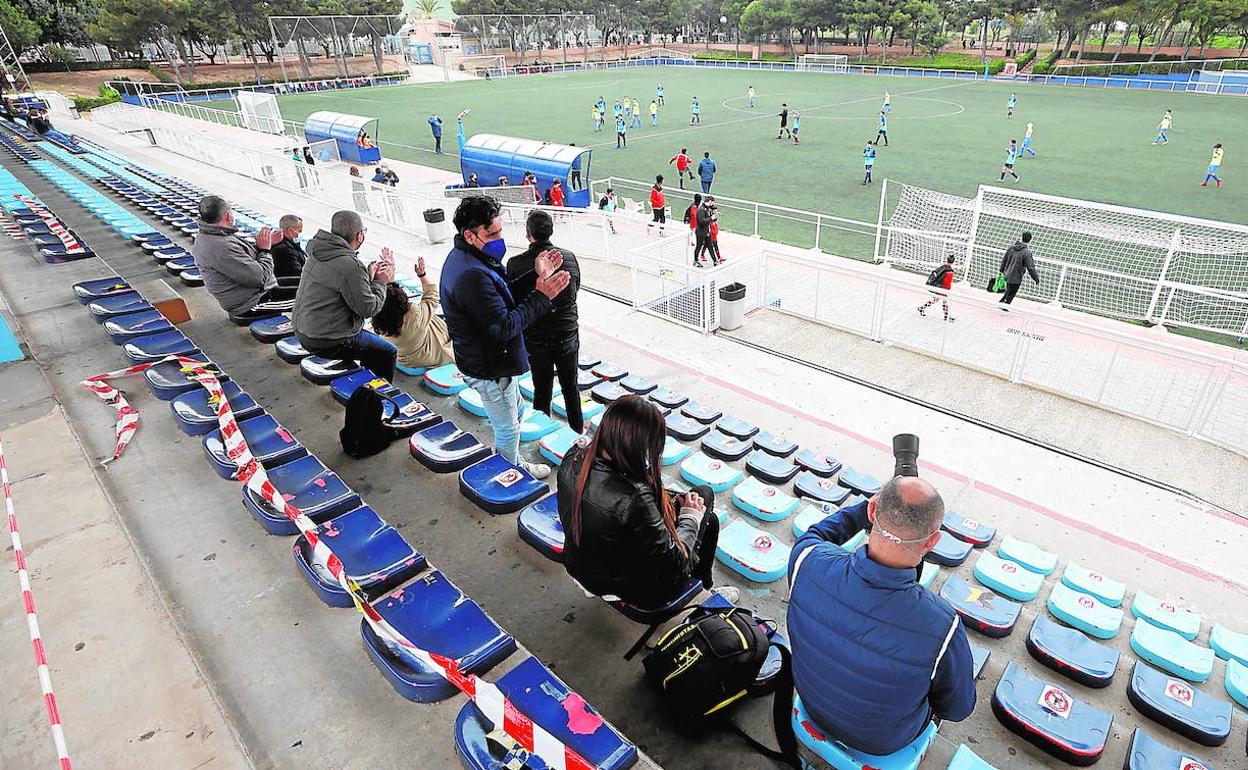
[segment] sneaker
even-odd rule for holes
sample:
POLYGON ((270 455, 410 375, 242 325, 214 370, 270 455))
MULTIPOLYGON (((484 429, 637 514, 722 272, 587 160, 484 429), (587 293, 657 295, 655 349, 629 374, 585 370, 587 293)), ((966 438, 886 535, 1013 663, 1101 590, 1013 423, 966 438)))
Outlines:
POLYGON ((919 307, 916 311, 920 314, 918 315, 925 317, 925 308, 921 307, 919 307))
POLYGON ((1201 182, 1199 186, 1203 187, 1207 187, 1209 183, 1205 182, 1201 182))
POLYGON ((712 589, 713 593, 717 594, 731 604, 736 605, 740 598, 740 590, 734 586, 722 586, 712 589))
POLYGON ((520 461, 520 467, 536 479, 540 480, 548 478, 552 471, 551 466, 540 463, 530 463, 526 461, 520 461))

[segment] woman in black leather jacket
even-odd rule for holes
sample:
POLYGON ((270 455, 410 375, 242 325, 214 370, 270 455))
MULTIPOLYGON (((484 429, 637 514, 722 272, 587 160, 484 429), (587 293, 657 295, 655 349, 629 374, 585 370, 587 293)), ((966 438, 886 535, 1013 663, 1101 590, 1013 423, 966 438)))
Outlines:
POLYGON ((613 402, 604 413, 599 429, 588 445, 571 449, 558 472, 558 511, 566 536, 563 562, 569 574, 587 590, 598 595, 613 595, 642 608, 659 608, 678 596, 693 577, 709 588, 720 526, 713 510, 713 492, 705 486, 681 495, 662 488, 661 455, 667 432, 660 409, 639 396, 630 395, 613 402))

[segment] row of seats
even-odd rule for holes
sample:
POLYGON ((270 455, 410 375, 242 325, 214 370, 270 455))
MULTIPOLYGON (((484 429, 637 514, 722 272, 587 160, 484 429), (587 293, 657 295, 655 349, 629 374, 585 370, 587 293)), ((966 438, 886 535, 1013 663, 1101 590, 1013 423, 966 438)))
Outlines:
POLYGON ((27 237, 47 263, 59 263, 93 256, 94 252, 53 212, 19 180, 5 169, 0 168, 0 205, 18 229, 9 233, 27 237))

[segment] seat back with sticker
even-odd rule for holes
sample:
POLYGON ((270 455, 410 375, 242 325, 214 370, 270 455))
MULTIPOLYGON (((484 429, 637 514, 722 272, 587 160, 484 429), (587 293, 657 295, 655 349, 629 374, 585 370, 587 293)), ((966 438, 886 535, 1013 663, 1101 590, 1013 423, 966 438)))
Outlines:
POLYGON ((1195 758, 1185 752, 1177 750, 1165 745, 1141 728, 1137 727, 1133 732, 1123 770, 1214 770, 1214 766, 1200 759, 1195 758))
POLYGON ((528 471, 511 463, 500 455, 494 454, 477 463, 462 470, 459 477, 460 493, 487 513, 496 514, 512 513, 537 500, 549 492, 547 484, 534 478, 528 471))
POLYGON ((1053 670, 1089 687, 1102 688, 1110 684, 1115 674, 1120 656, 1118 649, 1092 640, 1080 631, 1060 624, 1041 614, 1036 617, 1026 641, 1027 649, 1034 658, 1053 670))
POLYGON ((1087 766, 1096 762, 1104 752, 1113 722, 1113 715, 1077 699, 1065 688, 1028 674, 1018 663, 1010 661, 994 692, 991 708, 999 721, 1011 731, 1057 758, 1077 766, 1087 766))
POLYGON ((1174 602, 1153 596, 1141 590, 1137 590, 1132 602, 1131 609, 1132 615, 1165 629, 1173 631, 1189 641, 1195 639, 1199 633, 1202 620, 1199 614, 1180 607, 1174 602))
POLYGON ((1093 596, 1106 605, 1113 607, 1121 606, 1126 590, 1126 585, 1110 578, 1100 571, 1089 569, 1080 564, 1072 562, 1066 565, 1062 577, 1062 582, 1076 591, 1093 596))
POLYGON ((1121 609, 1107 606, 1091 595, 1078 592, 1062 583, 1056 583, 1047 600, 1046 605, 1050 613, 1059 620, 1093 637, 1100 639, 1112 639, 1117 635, 1122 623, 1123 613, 1121 609))
POLYGON ((796 498, 786 494, 778 488, 761 482, 754 478, 747 478, 732 489, 732 501, 738 508, 763 521, 780 521, 797 510, 799 502, 796 498))
POLYGON ((962 619, 965 625, 991 637, 1004 637, 1011 633, 1018 619, 1022 605, 998 595, 989 589, 973 585, 959 575, 953 574, 943 584, 939 595, 949 601, 962 619))
MULTIPOLYGON (((795 492, 798 496, 818 502, 840 506, 847 500, 851 493, 848 489, 839 485, 829 476, 820 476, 809 470, 804 470, 797 475, 794 487, 795 492)), ((802 467, 800 461, 797 466, 802 467)), ((800 459, 801 452, 797 455, 800 459)))
POLYGON ((1016 562, 1031 571, 1044 575, 1050 574, 1056 569, 1057 556, 1034 545, 1020 540, 1008 534, 1003 538, 998 547, 998 554, 1002 557, 1016 562))
MULTIPOLYGON (((1024 569, 1016 563, 999 557, 987 549, 980 553, 973 569, 973 574, 979 582, 1012 599, 1023 602, 1030 601, 1038 596, 1044 581, 1044 576, 1024 569)), ((946 535, 955 540, 946 531, 942 536, 946 535)))
POLYGON ((726 491, 743 479, 743 473, 720 460, 714 459, 698 451, 682 462, 680 466, 680 476, 692 485, 704 485, 710 487, 714 492, 718 493, 726 491))
POLYGON ((756 528, 743 519, 736 519, 721 530, 716 553, 721 563, 752 581, 763 583, 777 581, 786 575, 791 548, 772 535, 756 528))
POLYGON ((1232 726, 1232 703, 1204 694, 1181 679, 1162 672, 1142 662, 1136 662, 1128 686, 1128 699, 1143 714, 1162 725, 1198 743, 1208 746, 1221 746, 1229 738, 1232 726))
POLYGON ((1163 670, 1191 681, 1200 682, 1206 681, 1212 674, 1214 654, 1212 650, 1189 641, 1177 633, 1142 621, 1136 621, 1130 639, 1130 644, 1133 651, 1144 660, 1163 670))
POLYGON ((953 510, 947 510, 942 525, 943 529, 958 538, 970 543, 977 548, 985 547, 996 537, 996 528, 971 517, 963 515, 953 510))
POLYGON ((427 370, 424 375, 424 382, 427 388, 440 395, 454 395, 468 386, 463 376, 455 364, 451 363, 442 366, 427 370))

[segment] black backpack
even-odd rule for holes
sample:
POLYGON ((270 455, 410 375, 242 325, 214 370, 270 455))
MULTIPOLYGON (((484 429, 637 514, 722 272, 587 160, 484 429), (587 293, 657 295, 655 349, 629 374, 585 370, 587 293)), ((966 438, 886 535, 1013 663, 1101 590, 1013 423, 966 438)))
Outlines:
POLYGON ((942 264, 930 272, 925 285, 932 286, 937 286, 941 284, 944 276, 947 272, 952 272, 952 269, 946 264, 942 264))
POLYGON ((347 402, 344 425, 340 432, 340 440, 345 453, 357 459, 372 456, 387 448, 395 437, 393 429, 386 425, 383 418, 386 399, 371 387, 358 387, 347 402))

